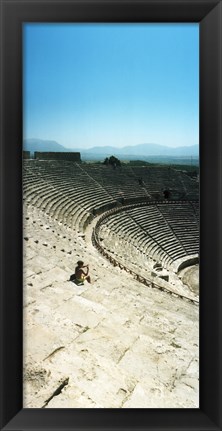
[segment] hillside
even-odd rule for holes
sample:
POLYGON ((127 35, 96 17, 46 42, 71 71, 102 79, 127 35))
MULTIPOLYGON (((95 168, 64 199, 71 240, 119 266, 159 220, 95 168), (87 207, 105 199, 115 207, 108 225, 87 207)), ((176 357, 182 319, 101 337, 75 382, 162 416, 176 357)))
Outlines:
POLYGON ((23 142, 23 150, 26 151, 30 151, 32 154, 36 151, 45 152, 43 151, 50 152, 48 151, 56 152, 60 152, 69 151, 65 147, 59 144, 55 141, 48 140, 34 139, 24 139, 23 142))

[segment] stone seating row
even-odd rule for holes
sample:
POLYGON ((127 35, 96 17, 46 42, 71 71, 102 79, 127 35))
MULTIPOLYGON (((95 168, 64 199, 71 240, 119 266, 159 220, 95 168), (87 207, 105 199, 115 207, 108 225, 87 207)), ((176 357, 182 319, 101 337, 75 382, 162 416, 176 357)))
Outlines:
MULTIPOLYGON (((187 238, 183 241, 175 234, 170 224, 170 220, 164 224, 164 215, 161 215, 156 207, 151 205, 143 208, 136 208, 115 214, 113 217, 108 217, 100 227, 100 235, 108 236, 112 234, 112 243, 117 245, 119 237, 121 243, 121 238, 127 241, 135 246, 143 253, 155 260, 161 260, 166 267, 172 264, 172 262, 180 258, 193 254, 198 253, 198 229, 194 230, 194 229, 183 230, 182 235, 187 238), (113 238, 113 234, 117 239, 116 244, 113 238)), ((188 214, 190 204, 186 203, 185 208, 188 214)), ((109 239, 106 238, 106 243, 109 247, 109 239)), ((177 206, 173 205, 174 209, 177 206)))
MULTIPOLYGON (((169 222, 168 227, 172 232, 173 237, 176 236, 182 245, 186 248, 187 245, 190 245, 191 241, 191 239, 198 239, 198 232, 196 223, 194 227, 192 224, 192 220, 190 217, 189 226, 189 231, 184 236, 184 222, 180 220, 179 225, 178 225, 177 220, 173 217, 169 222), (179 227, 176 230, 175 225, 179 227)), ((153 219, 152 224, 152 231, 153 235, 155 232, 156 239, 158 236, 158 232, 160 228, 162 233, 163 233, 166 228, 166 226, 163 222, 163 220, 159 222, 153 219)), ((150 234, 149 224, 150 226, 150 221, 151 219, 149 214, 149 221, 142 220, 141 226, 145 229, 147 229, 150 234)), ((140 222, 140 220, 141 216, 137 215, 137 221, 140 222)), ((169 233, 167 236, 169 243, 169 233)))
MULTIPOLYGON (((74 182, 72 185, 76 187, 78 181, 82 182, 83 179, 90 184, 94 181, 99 182, 98 180, 102 180, 100 186, 104 188, 108 193, 117 198, 120 192, 126 197, 138 195, 144 196, 148 194, 144 187, 142 188, 137 184, 136 179, 129 176, 129 169, 125 168, 120 173, 117 171, 110 170, 105 167, 93 168, 89 165, 84 165, 80 168, 76 163, 65 163, 63 169, 62 168, 63 164, 51 162, 45 163, 38 162, 37 169, 33 163, 31 165, 33 172, 36 171, 39 176, 39 171, 41 165, 41 175, 42 175, 49 180, 51 175, 51 181, 57 184, 64 181, 65 177, 69 183, 72 178, 74 182), (100 175, 94 175, 100 171, 100 175)), ((153 167, 149 172, 156 171, 153 167)), ((163 168, 160 172, 164 172, 163 168)), ((149 185, 150 188, 152 182, 149 185)), ((163 181, 161 187, 163 187, 163 181)))
POLYGON ((84 165, 85 172, 90 172, 91 176, 102 184, 104 188, 108 190, 115 195, 119 193, 120 189, 124 196, 125 197, 136 195, 137 196, 146 196, 148 192, 138 184, 138 180, 130 173, 131 168, 123 167, 120 169, 113 170, 112 168, 104 166, 91 167, 91 166, 84 165))
POLYGON ((104 166, 96 165, 82 164, 81 169, 78 163, 61 161, 35 161, 35 162, 24 161, 24 167, 29 162, 29 166, 33 173, 40 173, 48 176, 56 175, 59 177, 64 177, 70 176, 74 177, 79 176, 84 173, 90 177, 92 182, 93 179, 100 183, 105 188, 111 185, 115 188, 114 184, 121 186, 129 185, 132 191, 141 192, 141 186, 138 186, 138 178, 142 178, 148 191, 153 191, 158 189, 160 191, 164 188, 170 188, 174 187, 184 189, 190 193, 195 189, 196 194, 198 191, 198 184, 185 174, 166 167, 157 168, 155 167, 146 167, 134 168, 125 166, 120 169, 113 170, 112 168, 104 166))
POLYGON ((135 175, 138 177, 142 178, 142 179, 146 186, 149 185, 153 185, 160 190, 168 188, 178 188, 179 185, 180 190, 184 190, 184 180, 188 179, 188 183, 191 190, 193 186, 192 182, 191 184, 191 179, 184 174, 182 179, 178 172, 171 168, 162 166, 164 167, 140 167, 142 168, 134 167, 132 168, 135 175))
MULTIPOLYGON (((37 164, 27 164, 27 169, 23 171, 27 173, 28 177, 24 176, 24 195, 29 203, 37 206, 56 218, 72 226, 78 222, 78 218, 84 219, 88 217, 95 208, 97 213, 102 206, 104 208, 120 196, 116 192, 108 188, 106 191, 98 181, 92 178, 92 170, 97 171, 97 169, 88 169, 90 173, 87 173, 87 167, 81 168, 76 164, 71 162, 62 164, 61 162, 42 162, 38 161, 37 164), (36 181, 29 182, 30 174, 31 170, 36 181)), ((153 219, 152 225, 153 233, 157 233, 160 227, 155 221, 156 215, 149 214, 149 217, 153 219)), ((141 224, 141 229, 146 229, 145 220, 140 220, 138 213, 137 215, 137 223, 141 224)), ((116 177, 113 170, 109 170, 109 175, 114 185, 116 177)), ((134 191, 129 190, 129 185, 127 184, 128 195, 134 196, 134 191)), ((123 179, 127 176, 122 173, 121 175, 123 179)), ((107 172, 103 168, 100 172, 107 172)), ((161 219, 159 223, 161 226, 161 219)))
MULTIPOLYGON (((165 250, 161 250, 161 244, 156 241, 152 238, 147 236, 144 231, 139 230, 139 225, 136 232, 134 228, 134 232, 128 230, 127 232, 123 230, 119 230, 117 234, 120 239, 120 241, 123 239, 129 241, 130 244, 132 244, 144 254, 152 256, 153 259, 157 258, 155 259, 163 258, 165 254, 165 250)), ((101 232, 101 236, 103 236, 103 232, 101 232)), ((117 240, 116 243, 118 242, 117 240)))
POLYGON ((56 198, 53 198, 53 194, 45 194, 42 196, 38 195, 33 197, 33 199, 27 201, 27 203, 30 203, 36 207, 42 209, 47 214, 54 218, 54 219, 59 220, 70 226, 74 227, 75 222, 77 227, 79 223, 81 225, 80 214, 82 220, 83 214, 85 218, 86 213, 84 208, 76 206, 76 204, 72 201, 70 201, 70 197, 65 199, 60 195, 56 192, 56 198))
MULTIPOLYGON (((174 215, 169 221, 168 219, 168 227, 172 233, 170 234, 172 235, 167 234, 167 240, 169 245, 170 241, 170 235, 172 237, 171 238, 176 237, 179 241, 182 246, 186 251, 190 253, 190 247, 191 245, 192 251, 198 252, 198 228, 196 225, 194 230, 193 228, 191 216, 189 222, 189 229, 188 231, 184 231, 184 224, 185 223, 181 224, 181 230, 176 232, 175 233, 174 224, 174 220, 175 222, 174 215), (192 245, 194 244, 196 245, 193 249, 192 245), (190 221, 191 219, 191 223, 190 225, 190 221)), ((161 223, 161 232, 160 236, 157 232, 157 231, 153 230, 153 234, 155 231, 155 238, 157 239, 159 235, 160 239, 162 235, 167 226, 161 223)), ((143 224, 143 228, 147 228, 147 224, 143 224)), ((167 208, 171 206, 165 206, 164 208, 169 209, 167 208)))
MULTIPOLYGON (((81 182, 74 187, 69 178, 69 182, 65 182, 65 181, 55 177, 48 179, 46 175, 41 177, 36 176, 34 181, 28 184, 29 176, 26 180, 24 191, 24 196, 28 202, 44 210, 52 216, 61 220, 68 219, 68 223, 72 225, 78 221, 78 217, 73 218, 73 214, 78 213, 84 221, 89 216, 89 212, 95 207, 108 204, 111 199, 107 193, 99 186, 94 184, 89 187, 85 182, 81 182), (86 215, 82 215, 84 211, 86 215), (72 219, 70 223, 70 218, 72 219)), ((84 173, 80 172, 80 174, 85 177, 84 173)))
MULTIPOLYGON (((169 207, 159 204, 156 207, 160 210, 167 222, 169 222, 172 230, 188 253, 193 254, 198 253, 199 245, 199 225, 193 207, 193 204, 189 204, 185 205, 179 204, 177 206, 169 207), (189 224, 187 228, 184 225, 184 220, 189 220, 189 224)), ((198 211, 198 206, 196 206, 195 211, 198 211)))
MULTIPOLYGON (((117 257, 118 261, 120 260, 129 267, 137 268, 141 268, 141 263, 143 263, 142 269, 147 264, 147 260, 153 259, 153 261, 164 261, 166 267, 170 266, 173 262, 173 259, 169 256, 167 256, 164 250, 156 243, 151 239, 148 245, 147 237, 140 238, 138 233, 138 237, 133 237, 130 235, 116 236, 111 234, 111 240, 105 241, 105 249, 117 257), (124 261, 122 260, 124 255, 124 261), (132 242, 132 238, 134 239, 132 242)), ((104 241, 103 244, 104 247, 104 241)))

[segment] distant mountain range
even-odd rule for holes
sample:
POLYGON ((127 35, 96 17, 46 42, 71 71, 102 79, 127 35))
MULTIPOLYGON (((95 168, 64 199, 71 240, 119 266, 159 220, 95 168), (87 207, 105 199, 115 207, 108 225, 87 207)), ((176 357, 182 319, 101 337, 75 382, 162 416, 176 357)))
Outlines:
POLYGON ((68 150, 63 146, 59 144, 55 141, 48 140, 34 139, 24 139, 23 142, 23 148, 25 151, 29 151, 33 154, 35 151, 46 152, 44 151, 51 152, 58 152, 71 151, 69 150, 68 150))
POLYGON ((73 152, 77 151, 81 153, 82 159, 86 160, 91 158, 99 160, 112 155, 126 159, 140 159, 144 157, 146 158, 150 156, 177 157, 193 157, 198 158, 199 154, 199 145, 177 147, 175 148, 156 144, 148 143, 131 146, 125 146, 120 148, 109 146, 98 147, 98 146, 86 149, 78 148, 67 148, 59 144, 55 141, 36 139, 25 139, 23 142, 23 149, 32 153, 36 151, 59 152, 73 152))
POLYGON ((199 149, 198 145, 191 146, 187 147, 186 146, 174 148, 156 144, 150 144, 140 144, 132 146, 127 146, 119 148, 114 147, 110 146, 98 147, 93 147, 86 150, 82 150, 82 153, 86 152, 94 154, 102 154, 106 153, 108 155, 113 155, 111 154, 122 156, 155 156, 195 156, 197 157, 199 153, 199 149))

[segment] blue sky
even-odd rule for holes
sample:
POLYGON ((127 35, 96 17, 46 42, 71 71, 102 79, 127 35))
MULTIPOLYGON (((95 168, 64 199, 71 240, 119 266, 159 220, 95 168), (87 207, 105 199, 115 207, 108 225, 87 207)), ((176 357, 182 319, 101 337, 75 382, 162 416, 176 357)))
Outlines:
POLYGON ((153 143, 175 147, 199 144, 199 24, 35 24, 23 24, 23 138, 34 138, 54 140, 69 148, 87 148, 108 145, 119 147, 144 143, 153 143))

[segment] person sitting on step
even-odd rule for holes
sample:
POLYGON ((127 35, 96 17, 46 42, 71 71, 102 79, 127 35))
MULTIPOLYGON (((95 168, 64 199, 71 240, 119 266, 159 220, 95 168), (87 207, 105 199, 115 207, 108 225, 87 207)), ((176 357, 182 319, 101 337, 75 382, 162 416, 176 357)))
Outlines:
POLYGON ((75 269, 75 277, 77 282, 82 283, 86 280, 90 283, 91 283, 91 279, 89 275, 88 276, 89 270, 89 265, 84 265, 84 262, 82 261, 78 261, 77 263, 77 267, 75 269), (83 270, 83 268, 86 268, 86 271, 83 270))

